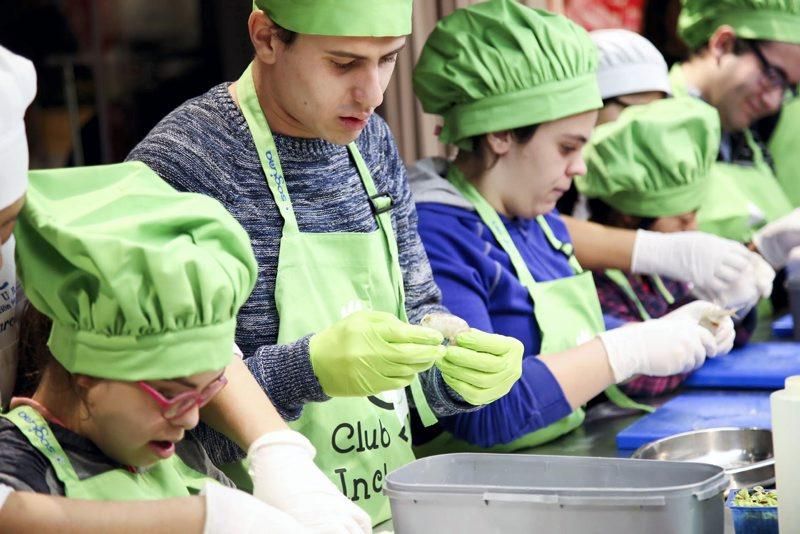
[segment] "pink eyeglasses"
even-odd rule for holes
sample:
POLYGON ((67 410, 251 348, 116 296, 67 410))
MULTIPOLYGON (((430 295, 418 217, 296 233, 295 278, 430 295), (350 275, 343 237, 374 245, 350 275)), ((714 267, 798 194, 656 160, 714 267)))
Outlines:
POLYGON ((139 387, 151 396, 159 406, 164 417, 169 420, 178 418, 196 406, 200 408, 209 402, 213 396, 217 394, 228 382, 224 375, 220 375, 219 377, 210 383, 200 391, 187 391, 168 399, 146 382, 142 381, 138 382, 139 387))

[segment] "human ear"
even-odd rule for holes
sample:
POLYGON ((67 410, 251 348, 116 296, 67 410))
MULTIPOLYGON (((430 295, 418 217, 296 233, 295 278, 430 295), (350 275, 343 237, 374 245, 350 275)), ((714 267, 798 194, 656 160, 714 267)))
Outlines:
POLYGON ((733 53, 735 44, 737 37, 735 30, 731 27, 727 25, 722 25, 715 31, 709 39, 708 48, 712 55, 718 63, 723 55, 733 53))
POLYGON ((511 149, 512 137, 510 131, 503 131, 499 132, 493 132, 486 134, 486 144, 494 154, 499 156, 504 155, 511 149))
POLYGON ((256 57, 262 62, 268 64, 273 64, 276 59, 277 48, 284 45, 277 36, 277 25, 262 11, 252 11, 248 20, 248 28, 251 42, 254 48, 256 57))

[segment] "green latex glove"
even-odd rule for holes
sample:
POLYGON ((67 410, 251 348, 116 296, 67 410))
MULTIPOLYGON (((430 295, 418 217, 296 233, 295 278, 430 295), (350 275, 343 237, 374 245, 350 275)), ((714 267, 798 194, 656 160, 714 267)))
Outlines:
POLYGON ((521 365, 524 348, 521 342, 515 338, 483 332, 472 328, 470 331, 459 334, 456 339, 457 345, 448 345, 445 357, 436 364, 442 373, 445 382, 468 402, 476 406, 490 403, 505 395, 521 375, 522 369, 521 365))
POLYGON ((437 330, 405 323, 389 313, 372 311, 361 311, 348 316, 310 338, 309 349, 312 367, 325 393, 333 397, 359 397, 402 388, 410 384, 417 373, 428 369, 445 354, 446 348, 442 345, 443 337, 437 330))

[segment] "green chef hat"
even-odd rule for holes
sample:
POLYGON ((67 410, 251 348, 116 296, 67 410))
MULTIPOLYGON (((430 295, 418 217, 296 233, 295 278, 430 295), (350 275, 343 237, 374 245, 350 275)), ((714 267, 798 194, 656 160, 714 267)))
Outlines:
POLYGON ((590 198, 599 198, 619 212, 640 217, 660 217, 677 215, 698 209, 706 192, 710 170, 718 154, 720 139, 720 126, 718 112, 712 107, 698 99, 690 97, 675 97, 656 101, 650 104, 626 108, 617 120, 598 127, 584 151, 587 167, 587 175, 575 178, 577 189, 590 198))
POLYGON ((740 38, 779 41, 800 44, 800 0, 682 0, 683 7, 678 20, 678 33, 691 48, 697 48, 707 42, 715 30, 722 25, 730 25, 740 38))
POLYGON ((237 312, 248 297, 257 276, 257 267, 247 233, 217 201, 203 195, 176 192, 144 164, 134 162, 112 165, 31 172, 26 204, 15 229, 17 266, 29 302, 54 321, 48 344, 53 355, 68 371, 103 378, 129 381, 177 378, 225 367, 231 360, 237 312))
POLYGON ((471 148, 464 141, 472 136, 543 123, 599 108, 602 104, 596 79, 597 51, 587 32, 563 16, 526 7, 515 0, 489 0, 454 12, 440 20, 426 42, 413 74, 414 89, 425 111, 443 116, 444 122, 440 136, 441 142, 457 144, 462 148, 471 148))
POLYGON ((334 36, 367 37, 393 37, 411 34, 412 20, 412 0, 254 0, 253 5, 254 10, 262 10, 276 23, 286 29, 303 34, 334 36))

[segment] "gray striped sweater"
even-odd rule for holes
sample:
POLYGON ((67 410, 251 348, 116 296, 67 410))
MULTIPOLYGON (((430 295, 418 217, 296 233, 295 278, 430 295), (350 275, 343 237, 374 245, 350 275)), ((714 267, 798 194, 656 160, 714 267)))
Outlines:
MULTIPOLYGON (((283 345, 276 345, 279 321, 274 296, 278 257, 283 221, 266 183, 256 149, 243 115, 230 96, 225 83, 214 87, 205 94, 183 104, 163 119, 128 156, 128 160, 143 161, 178 190, 197 192, 216 198, 233 214, 248 232, 259 264, 259 276, 253 293, 239 313, 236 340, 243 352, 249 368, 284 418, 290 420, 298 418, 305 403, 327 400, 313 372, 308 353, 308 337, 283 345)), ((304 232, 370 232, 378 228, 366 192, 346 148, 320 139, 304 139, 275 134, 275 142, 300 229, 304 232)), ((409 320, 416 323, 427 313, 445 310, 416 228, 417 218, 405 170, 389 128, 382 118, 374 114, 357 140, 357 145, 371 173, 378 191, 391 195, 394 205, 391 215, 398 246, 409 320)), ((473 409, 445 384, 438 371, 434 368, 421 376, 423 388, 433 411, 443 416, 473 409)), ((238 460, 244 454, 235 445, 206 428, 197 429, 215 462, 238 460)))

